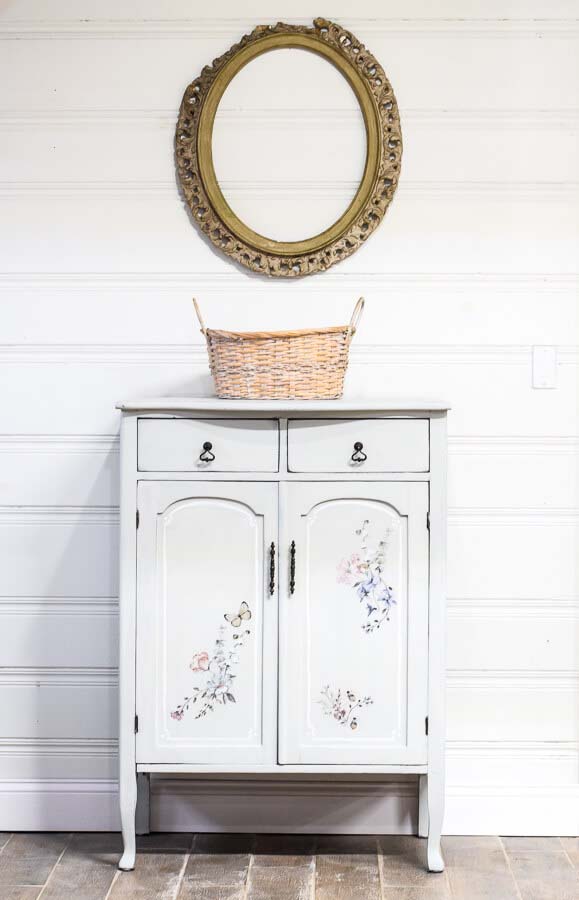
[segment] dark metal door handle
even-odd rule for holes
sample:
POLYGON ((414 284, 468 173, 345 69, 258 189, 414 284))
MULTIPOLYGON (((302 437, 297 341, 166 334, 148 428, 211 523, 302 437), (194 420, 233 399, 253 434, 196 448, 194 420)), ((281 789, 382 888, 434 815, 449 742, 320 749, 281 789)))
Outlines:
POLYGON ((293 595, 295 590, 296 557, 296 548, 295 541, 292 541, 290 547, 290 578, 289 587, 290 595, 293 595))
POLYGON ((367 459, 367 455, 363 451, 363 443, 358 441, 354 443, 354 452, 352 453, 351 460, 353 462, 363 462, 367 459))
POLYGON ((212 442, 206 441, 203 445, 203 449, 198 459, 203 462, 211 462, 215 460, 215 456, 212 452, 212 442))
POLYGON ((270 596, 274 594, 275 584, 275 545, 273 541, 270 546, 269 552, 270 558, 270 565, 269 574, 270 578, 269 583, 269 590, 270 596))

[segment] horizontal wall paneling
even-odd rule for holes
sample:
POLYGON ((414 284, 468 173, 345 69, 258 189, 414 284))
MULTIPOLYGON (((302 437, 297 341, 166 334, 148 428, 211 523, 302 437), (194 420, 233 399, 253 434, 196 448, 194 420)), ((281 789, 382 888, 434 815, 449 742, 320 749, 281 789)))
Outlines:
MULTIPOLYGON (((302 1, 245 0, 242 12, 227 0, 202 13, 185 0, 139 2, 79 0, 14 0, 0 14, 0 180, 2 425, 0 429, 0 622, 0 828, 117 829, 117 651, 118 417, 115 402, 140 395, 211 393, 206 354, 189 299, 198 296, 208 325, 245 331, 347 322, 356 297, 366 296, 366 312, 352 346, 346 390, 353 394, 440 394, 452 404, 449 425, 448 777, 446 831, 579 834, 579 593, 576 571, 579 531, 578 311, 579 163, 579 20, 575 0, 529 0, 522 6, 493 0, 443 0, 364 1, 354 14, 347 0, 335 0, 332 12, 382 60, 399 99, 405 146, 400 188, 382 227, 360 251, 327 274, 287 284, 251 276, 218 256, 191 227, 173 176, 173 128, 183 89, 202 67, 260 21, 309 22, 312 9, 302 1), (531 364, 535 344, 557 348, 557 389, 533 391, 531 364)), ((224 176, 238 204, 277 203, 297 223, 312 192, 321 206, 342 203, 349 189, 340 163, 357 110, 313 98, 309 84, 292 70, 292 101, 281 104, 274 83, 253 94, 247 117, 225 104, 219 115, 232 146, 224 176), (307 141, 325 140, 334 150, 315 183, 307 167, 286 185, 285 138, 305 122, 307 141), (278 151, 278 167, 262 173, 236 138, 244 122, 278 151)), ((377 785, 196 781, 156 778, 153 785, 153 826, 162 830, 207 829, 410 831, 416 826, 416 785, 401 780, 377 785)))

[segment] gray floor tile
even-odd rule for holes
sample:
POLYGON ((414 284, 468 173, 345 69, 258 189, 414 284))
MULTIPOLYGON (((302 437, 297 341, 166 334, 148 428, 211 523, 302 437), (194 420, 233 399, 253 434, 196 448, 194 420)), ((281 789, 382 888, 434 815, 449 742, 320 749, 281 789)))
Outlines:
POLYGON ((427 869, 426 846, 426 840, 411 836, 382 836, 377 840, 382 859, 382 877, 383 885, 389 887, 418 885, 427 883, 431 885, 436 881, 442 881, 446 886, 446 876, 442 875, 429 873, 427 869))
POLYGON ((176 900, 181 882, 181 871, 186 858, 185 854, 160 853, 152 853, 138 854, 134 871, 120 873, 113 885, 110 894, 110 900, 161 900, 176 900))
POLYGON ((66 860, 69 866, 74 860, 89 865, 93 863, 116 869, 123 850, 121 834, 117 833, 76 833, 72 838, 61 861, 66 860))
POLYGON ((274 868, 281 867, 308 868, 314 864, 315 857, 311 854, 298 854, 294 855, 288 854, 255 854, 253 857, 253 867, 261 868, 270 867, 274 868))
POLYGON ((579 875, 565 853, 550 848, 546 850, 525 850, 507 851, 510 865, 518 886, 522 900, 579 900, 579 875))
POLYGON ((71 853, 67 850, 50 875, 48 882, 42 894, 42 900, 103 900, 111 885, 117 870, 118 854, 111 854, 106 858, 96 859, 82 853, 75 852, 71 853))
POLYGON ((450 867, 447 871, 452 897, 456 900, 520 900, 516 885, 511 873, 506 869, 503 873, 495 872, 485 873, 481 871, 473 871, 468 868, 450 867))
POLYGON ((380 900, 380 879, 377 853, 371 854, 356 853, 348 854, 317 855, 316 860, 316 900, 380 900))
POLYGON ((452 895, 457 900, 520 900, 516 885, 500 841, 497 837, 448 837, 443 840, 443 850, 447 867, 447 873, 452 895))
POLYGON ((560 853, 562 849, 561 840, 557 837, 501 837, 502 844, 507 852, 516 852, 521 850, 525 852, 532 852, 536 851, 560 853))
POLYGON ((192 853, 188 860, 184 875, 184 882, 192 885, 201 883, 237 887, 245 884, 251 858, 249 854, 228 854, 224 853, 216 854, 192 853))
POLYGON ((445 879, 432 884, 428 883, 413 886, 395 887, 383 887, 382 900, 451 900, 450 889, 445 879))
POLYGON ((37 858, 45 856, 57 859, 70 842, 72 835, 68 833, 48 832, 50 833, 15 833, 2 851, 2 858, 16 858, 20 859, 32 857, 37 858))
POLYGON ((314 881, 314 867, 313 859, 309 865, 252 866, 249 872, 247 886, 247 900, 301 900, 310 900, 314 881))
POLYGON ((0 885, 40 886, 44 884, 62 853, 70 841, 71 837, 70 833, 15 833, 5 846, 0 855, 0 885))
POLYGON ((197 885, 189 883, 183 885, 178 896, 178 900, 246 900, 245 886, 238 888, 229 886, 217 885, 197 885))
POLYGON ((508 864, 499 837, 479 837, 467 839, 452 837, 443 839, 443 855, 448 869, 455 868, 467 869, 473 873, 490 874, 501 874, 508 870, 508 864))
POLYGON ((9 840, 11 838, 12 834, 11 832, 0 832, 0 853, 9 840))
POLYGON ((43 885, 54 867, 56 859, 46 856, 42 857, 6 858, 0 855, 0 886, 31 885, 43 885))
POLYGON ((447 866, 458 864, 462 865, 466 859, 474 859, 481 854, 494 853, 504 858, 504 853, 500 838, 496 836, 446 836, 442 838, 442 851, 447 866))
POLYGON ((562 848, 569 857, 575 868, 579 869, 579 837, 562 837, 564 838, 559 838, 562 848))
POLYGON ((38 886, 15 886, 13 887, 3 887, 1 896, 3 900, 37 900, 42 887, 38 886))

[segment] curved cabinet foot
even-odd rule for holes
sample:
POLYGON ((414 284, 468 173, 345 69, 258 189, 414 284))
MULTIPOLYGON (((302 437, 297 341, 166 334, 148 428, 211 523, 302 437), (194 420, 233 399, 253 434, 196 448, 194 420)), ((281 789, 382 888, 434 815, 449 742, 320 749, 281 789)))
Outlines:
POLYGON ((444 861, 441 853, 440 842, 439 840, 433 840, 429 839, 427 846, 427 859, 428 871, 435 873, 444 871, 444 861))
POLYGON ((137 781, 135 771, 121 771, 120 784, 120 805, 122 834, 124 851, 118 865, 119 869, 126 871, 133 870, 135 866, 136 846, 135 814, 137 799, 137 781))
POLYGON ((430 774, 421 777, 419 788, 419 831, 427 836, 427 867, 430 872, 444 872, 444 862, 441 851, 441 841, 444 807, 444 776, 439 772, 430 774))
POLYGON ((125 849, 125 850, 118 864, 118 868, 123 871, 132 871, 135 866, 135 860, 136 854, 135 849, 125 849))

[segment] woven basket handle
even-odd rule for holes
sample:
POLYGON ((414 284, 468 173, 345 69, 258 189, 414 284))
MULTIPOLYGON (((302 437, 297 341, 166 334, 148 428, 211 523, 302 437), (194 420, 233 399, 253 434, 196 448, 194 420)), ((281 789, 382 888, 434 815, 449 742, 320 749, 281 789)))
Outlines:
POLYGON ((356 304, 349 324, 348 329, 350 335, 354 334, 361 317, 364 308, 365 302, 364 298, 360 297, 356 304))
POLYGON ((206 337, 207 330, 202 317, 200 311, 199 307, 195 298, 192 298, 192 300, 199 323, 201 327, 201 331, 206 337))

